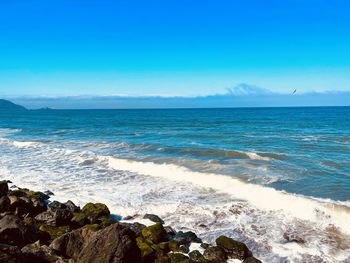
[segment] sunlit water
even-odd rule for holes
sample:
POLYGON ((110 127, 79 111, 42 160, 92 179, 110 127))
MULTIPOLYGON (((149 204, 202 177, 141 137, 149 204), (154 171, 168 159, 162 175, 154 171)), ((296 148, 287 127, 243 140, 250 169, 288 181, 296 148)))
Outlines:
POLYGON ((90 201, 106 202, 115 214, 123 216, 149 212, 158 214, 178 229, 184 228, 196 231, 205 241, 212 242, 219 234, 225 234, 246 242, 255 254, 267 262, 350 262, 350 107, 325 108, 204 109, 172 110, 107 110, 0 112, 0 177, 12 180, 14 184, 40 190, 52 190, 55 194, 55 199, 64 200, 70 199, 80 204, 90 201), (304 243, 289 242, 283 237, 286 233, 303 239, 304 243))

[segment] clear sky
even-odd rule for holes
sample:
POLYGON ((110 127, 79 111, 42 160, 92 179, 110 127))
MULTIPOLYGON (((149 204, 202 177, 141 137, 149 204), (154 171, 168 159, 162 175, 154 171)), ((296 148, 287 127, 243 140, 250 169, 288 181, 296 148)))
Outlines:
POLYGON ((221 93, 227 88, 242 83, 248 83, 279 92, 289 92, 296 87, 299 91, 350 90, 350 1, 344 0, 263 0, 221 0, 211 1, 181 0, 167 1, 149 0, 145 1, 69 0, 1 0, 0 5, 0 95, 30 95, 35 96, 50 95, 54 96, 91 94, 98 95, 126 94, 131 95, 201 95, 221 93))

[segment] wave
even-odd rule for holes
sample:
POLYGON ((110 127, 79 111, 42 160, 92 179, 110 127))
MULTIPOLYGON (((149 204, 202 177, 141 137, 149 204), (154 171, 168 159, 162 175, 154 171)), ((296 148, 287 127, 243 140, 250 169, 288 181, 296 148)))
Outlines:
POLYGON ((39 142, 27 141, 12 141, 12 144, 16 147, 20 148, 33 147, 37 147, 42 145, 43 144, 39 142))
POLYGON ((246 200, 258 208, 270 211, 284 211, 290 216, 305 220, 316 222, 325 225, 334 224, 350 235, 350 202, 340 202, 322 199, 311 198, 279 191, 272 188, 247 183, 231 177, 217 174, 195 172, 183 167, 171 164, 158 164, 151 162, 141 162, 107 156, 108 157, 101 157, 107 159, 109 166, 117 170, 125 170, 145 175, 159 177, 174 181, 186 182, 200 187, 213 189, 219 192, 228 194, 236 198, 246 200))

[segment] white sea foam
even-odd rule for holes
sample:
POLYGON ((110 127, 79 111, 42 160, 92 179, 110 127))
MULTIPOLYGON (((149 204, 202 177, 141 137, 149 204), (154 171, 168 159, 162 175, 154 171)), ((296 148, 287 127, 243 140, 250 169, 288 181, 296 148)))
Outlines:
POLYGON ((55 193, 54 200, 64 201, 70 199, 80 205, 90 202, 105 202, 112 212, 122 216, 137 215, 134 221, 140 221, 145 213, 156 213, 177 230, 194 231, 206 242, 214 242, 215 237, 224 234, 245 242, 256 256, 269 263, 292 262, 317 262, 318 256, 331 263, 345 262, 350 256, 350 239, 348 235, 349 209, 346 203, 323 200, 318 200, 286 193, 265 187, 246 183, 232 177, 219 174, 196 172, 182 166, 168 163, 160 164, 120 159, 109 156, 99 156, 91 151, 72 150, 64 147, 50 144, 43 144, 39 147, 14 147, 13 143, 1 145, 7 154, 0 159, 0 178, 12 180, 16 185, 37 190, 50 190, 55 193), (298 244, 294 242, 288 242, 282 237, 286 231, 301 236, 306 240, 305 244, 298 244))
POLYGON ((13 145, 19 148, 32 147, 37 147, 41 145, 41 143, 40 142, 24 141, 12 141, 13 145))
POLYGON ((269 161, 270 159, 269 157, 265 157, 260 155, 256 153, 250 152, 245 152, 246 155, 251 159, 256 160, 260 160, 269 161))
POLYGON ((139 162, 123 159, 119 159, 112 157, 107 157, 110 166, 116 169, 129 171, 150 176, 162 177, 174 181, 186 182, 200 187, 211 188, 217 191, 229 194, 237 198, 246 200, 255 206, 267 210, 282 210, 286 212, 291 216, 320 223, 325 225, 330 224, 334 224, 350 234, 350 208, 344 205, 336 205, 336 204, 287 193, 282 192, 271 188, 246 183, 232 177, 214 174, 194 172, 186 168, 170 164, 156 164, 152 162, 139 162))

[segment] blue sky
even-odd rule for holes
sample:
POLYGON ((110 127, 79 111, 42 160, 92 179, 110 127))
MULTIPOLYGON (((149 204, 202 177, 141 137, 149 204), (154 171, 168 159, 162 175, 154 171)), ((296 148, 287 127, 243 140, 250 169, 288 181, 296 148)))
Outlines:
POLYGON ((350 91, 350 2, 345 0, 307 0, 262 1, 258 0, 200 1, 153 1, 59 0, 5 0, 0 2, 0 96, 60 96, 83 95, 140 95, 191 96, 224 93, 226 89, 241 83, 249 83, 277 92, 288 93, 296 88, 301 92, 336 90, 350 91))

